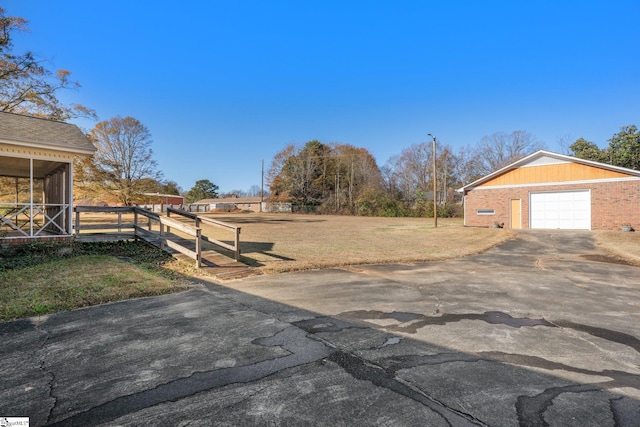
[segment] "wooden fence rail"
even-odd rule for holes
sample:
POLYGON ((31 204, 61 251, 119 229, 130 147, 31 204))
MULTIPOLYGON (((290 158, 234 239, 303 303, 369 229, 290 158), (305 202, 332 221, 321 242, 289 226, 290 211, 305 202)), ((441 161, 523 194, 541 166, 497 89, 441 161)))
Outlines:
POLYGON ((201 237, 204 241, 221 247, 231 251, 234 253, 234 257, 236 261, 240 261, 241 252, 240 251, 240 237, 241 227, 235 226, 224 222, 211 219, 207 217, 202 217, 192 213, 173 208, 167 208, 167 216, 170 217, 171 213, 173 213, 189 219, 193 220, 196 228, 200 228, 202 223, 205 223, 220 228, 231 231, 233 234, 233 245, 202 235, 201 237))
POLYGON ((101 236, 103 240, 115 240, 131 238, 135 238, 135 224, 132 222, 123 222, 122 214, 134 212, 132 207, 100 207, 76 206, 74 209, 75 218, 74 223, 74 232, 76 237, 79 237, 81 231, 90 231, 101 236), (81 218, 82 213, 117 213, 117 223, 101 223, 92 224, 82 223, 81 218))
POLYGON ((137 207, 96 207, 78 206, 74 208, 75 214, 75 236, 80 240, 117 240, 139 238, 144 240, 165 250, 169 248, 185 255, 195 260, 197 269, 202 266, 202 240, 234 252, 236 262, 240 260, 240 246, 239 242, 240 228, 223 222, 201 217, 191 213, 172 208, 167 214, 173 213, 194 220, 194 226, 171 217, 162 215, 137 207), (203 222, 234 231, 234 245, 230 245, 202 234, 202 229, 199 225, 203 222), (117 213, 117 223, 110 223, 82 224, 81 213, 117 213), (123 214, 133 214, 133 222, 123 222, 123 214), (171 232, 172 229, 186 235, 186 239, 171 232), (83 231, 91 231, 92 233, 80 233, 83 231))

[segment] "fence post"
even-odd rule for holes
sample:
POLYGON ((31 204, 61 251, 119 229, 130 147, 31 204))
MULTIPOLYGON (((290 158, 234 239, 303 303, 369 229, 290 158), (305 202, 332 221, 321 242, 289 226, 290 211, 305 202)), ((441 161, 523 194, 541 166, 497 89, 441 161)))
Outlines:
POLYGON ((79 235, 80 227, 80 212, 79 212, 76 207, 75 212, 75 233, 77 237, 79 235))
POLYGON ((241 228, 237 226, 235 234, 235 261, 238 262, 240 261, 240 254, 241 256, 240 247, 240 236, 241 228))
POLYGON ((164 250, 165 248, 164 229, 164 225, 162 221, 162 219, 160 219, 160 229, 159 233, 160 239, 160 246, 161 250, 164 250))
POLYGON ((137 241, 138 238, 138 234, 137 230, 138 222, 138 211, 134 206, 133 210, 134 214, 134 236, 137 241))
MULTIPOLYGON (((168 208, 167 210, 167 217, 171 217, 170 216, 171 211, 168 208)), ((171 230, 170 226, 167 225, 167 233, 170 233, 170 229, 171 230)))
POLYGON ((196 243, 195 241, 196 247, 196 268, 201 268, 202 263, 201 262, 202 257, 201 248, 201 229, 197 227, 196 232, 196 243))
POLYGON ((121 233, 122 231, 122 213, 120 210, 118 213, 118 233, 121 233))

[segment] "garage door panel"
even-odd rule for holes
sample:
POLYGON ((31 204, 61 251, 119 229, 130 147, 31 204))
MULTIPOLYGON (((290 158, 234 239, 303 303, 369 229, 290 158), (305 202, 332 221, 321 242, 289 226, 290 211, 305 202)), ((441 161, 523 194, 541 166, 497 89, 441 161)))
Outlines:
POLYGON ((590 192, 587 190, 579 191, 553 192, 530 193, 530 208, 531 228, 552 229, 591 229, 591 207, 590 192))

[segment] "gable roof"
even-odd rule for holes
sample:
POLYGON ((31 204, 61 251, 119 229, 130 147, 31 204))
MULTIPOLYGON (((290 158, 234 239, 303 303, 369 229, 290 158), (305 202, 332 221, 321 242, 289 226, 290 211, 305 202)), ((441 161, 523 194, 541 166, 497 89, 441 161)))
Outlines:
POLYGON ((0 142, 6 142, 17 145, 40 148, 47 148, 70 152, 86 154, 93 154, 96 150, 93 144, 89 141, 87 137, 77 126, 72 124, 28 116, 4 112, 0 112, 0 142))
POLYGON ((461 192, 465 192, 512 170, 529 166, 539 166, 564 163, 574 163, 594 167, 631 176, 640 178, 640 171, 611 165, 594 161, 582 159, 575 157, 541 150, 502 168, 473 182, 462 187, 456 191, 461 192))

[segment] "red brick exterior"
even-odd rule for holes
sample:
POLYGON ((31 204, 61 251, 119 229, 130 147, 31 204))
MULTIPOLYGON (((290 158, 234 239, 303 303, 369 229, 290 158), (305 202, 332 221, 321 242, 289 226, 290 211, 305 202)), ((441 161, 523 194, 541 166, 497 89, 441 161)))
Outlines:
POLYGON ((620 230, 623 224, 629 224, 636 230, 640 231, 640 180, 628 180, 618 181, 555 185, 546 185, 521 187, 485 189, 479 187, 467 191, 464 200, 464 207, 465 225, 469 226, 490 227, 495 223, 504 223, 504 228, 510 228, 510 199, 521 199, 522 229, 529 229, 529 193, 534 192, 584 190, 591 190, 591 229, 596 230, 620 230), (494 215, 477 215, 477 209, 491 209, 495 211, 494 215))

